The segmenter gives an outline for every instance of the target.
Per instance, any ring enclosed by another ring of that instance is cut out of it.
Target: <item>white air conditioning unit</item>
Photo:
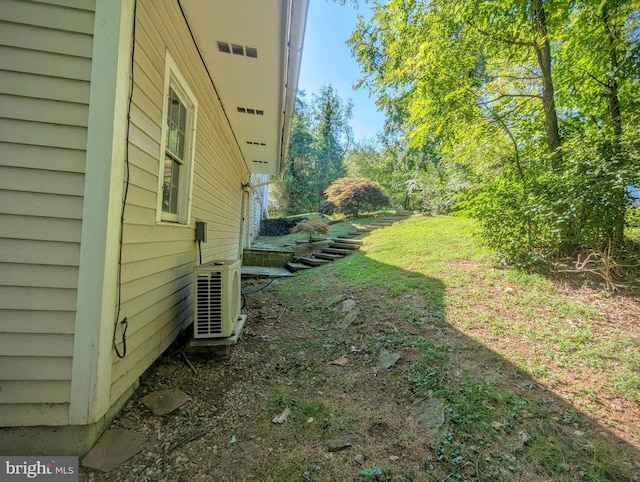
[[[240,316],[241,302],[240,280],[241,276],[241,260],[212,261],[198,266],[194,269],[194,338],[206,338],[227,337],[231,336],[235,325]]]

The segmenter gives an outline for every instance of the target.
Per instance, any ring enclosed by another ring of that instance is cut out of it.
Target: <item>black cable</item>
[[[121,309],[121,302],[122,282],[121,284],[122,271],[123,233],[124,229],[125,211],[130,181],[129,141],[132,102],[134,86],[134,61],[136,30],[136,22],[137,0],[134,0],[133,11],[133,15],[130,75],[130,84],[128,101],[126,134],[125,139],[126,143],[125,148],[125,186],[123,196],[120,223],[119,248],[118,257],[117,277],[116,314],[114,324],[114,331],[112,343],[117,356],[121,359],[125,357],[127,352],[126,339],[126,334],[128,326],[128,320],[126,316],[121,322],[123,326],[122,339],[122,354],[117,347],[116,337],[119,317]]]
[[[201,241],[198,241],[199,259],[200,265],[202,265],[202,254],[201,245]]]

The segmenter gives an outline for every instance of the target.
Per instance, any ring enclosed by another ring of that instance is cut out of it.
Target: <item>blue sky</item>
[[[351,86],[360,76],[359,66],[351,54],[350,48],[345,43],[355,28],[358,13],[364,14],[363,5],[358,11],[348,6],[342,6],[330,0],[310,0],[309,4],[298,88],[306,91],[308,101],[313,93],[317,93],[322,86],[330,84],[335,88],[340,96],[345,100],[350,98],[354,104],[351,122],[355,139],[372,138],[383,128],[384,115],[377,111],[373,98],[369,98],[366,89],[353,90]]]

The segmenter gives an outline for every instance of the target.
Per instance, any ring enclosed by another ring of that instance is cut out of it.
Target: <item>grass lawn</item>
[[[494,266],[490,252],[482,249],[473,234],[475,224],[466,218],[414,216],[389,228],[375,230],[366,236],[363,250],[336,263],[297,274],[293,281],[279,284],[275,289],[280,299],[304,312],[309,321],[324,327],[334,314],[327,293],[348,293],[366,312],[366,321],[354,331],[347,344],[373,354],[382,349],[411,352],[411,363],[398,373],[407,403],[426,399],[442,405],[446,419],[415,469],[394,470],[393,464],[361,473],[361,480],[638,480],[640,434],[640,304],[634,294],[611,296],[598,285],[578,280],[555,280]],[[312,338],[293,350],[311,350]]]

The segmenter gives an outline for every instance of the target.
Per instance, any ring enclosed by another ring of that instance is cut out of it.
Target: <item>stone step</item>
[[[308,269],[312,269],[312,266],[307,265],[305,264],[292,262],[288,262],[286,266],[290,271],[294,272],[303,270]]]
[[[349,254],[351,254],[351,250],[335,248],[332,248],[328,247],[330,248],[325,248],[321,251],[324,253],[335,254],[345,256]]]
[[[343,258],[345,256],[341,255],[318,252],[319,253],[314,253],[313,256],[318,259],[322,259],[330,261]]]
[[[339,242],[333,242],[329,243],[329,248],[333,248],[349,250],[358,250],[360,246],[355,244]]]
[[[337,236],[339,237],[334,238],[334,241],[342,243],[345,243],[359,245],[363,245],[363,240],[359,239],[352,239],[352,238]]]
[[[330,263],[331,261],[314,257],[315,256],[310,256],[306,257],[302,257],[297,259],[296,262],[300,262],[300,263],[309,265],[314,267],[323,265],[324,264]]]

